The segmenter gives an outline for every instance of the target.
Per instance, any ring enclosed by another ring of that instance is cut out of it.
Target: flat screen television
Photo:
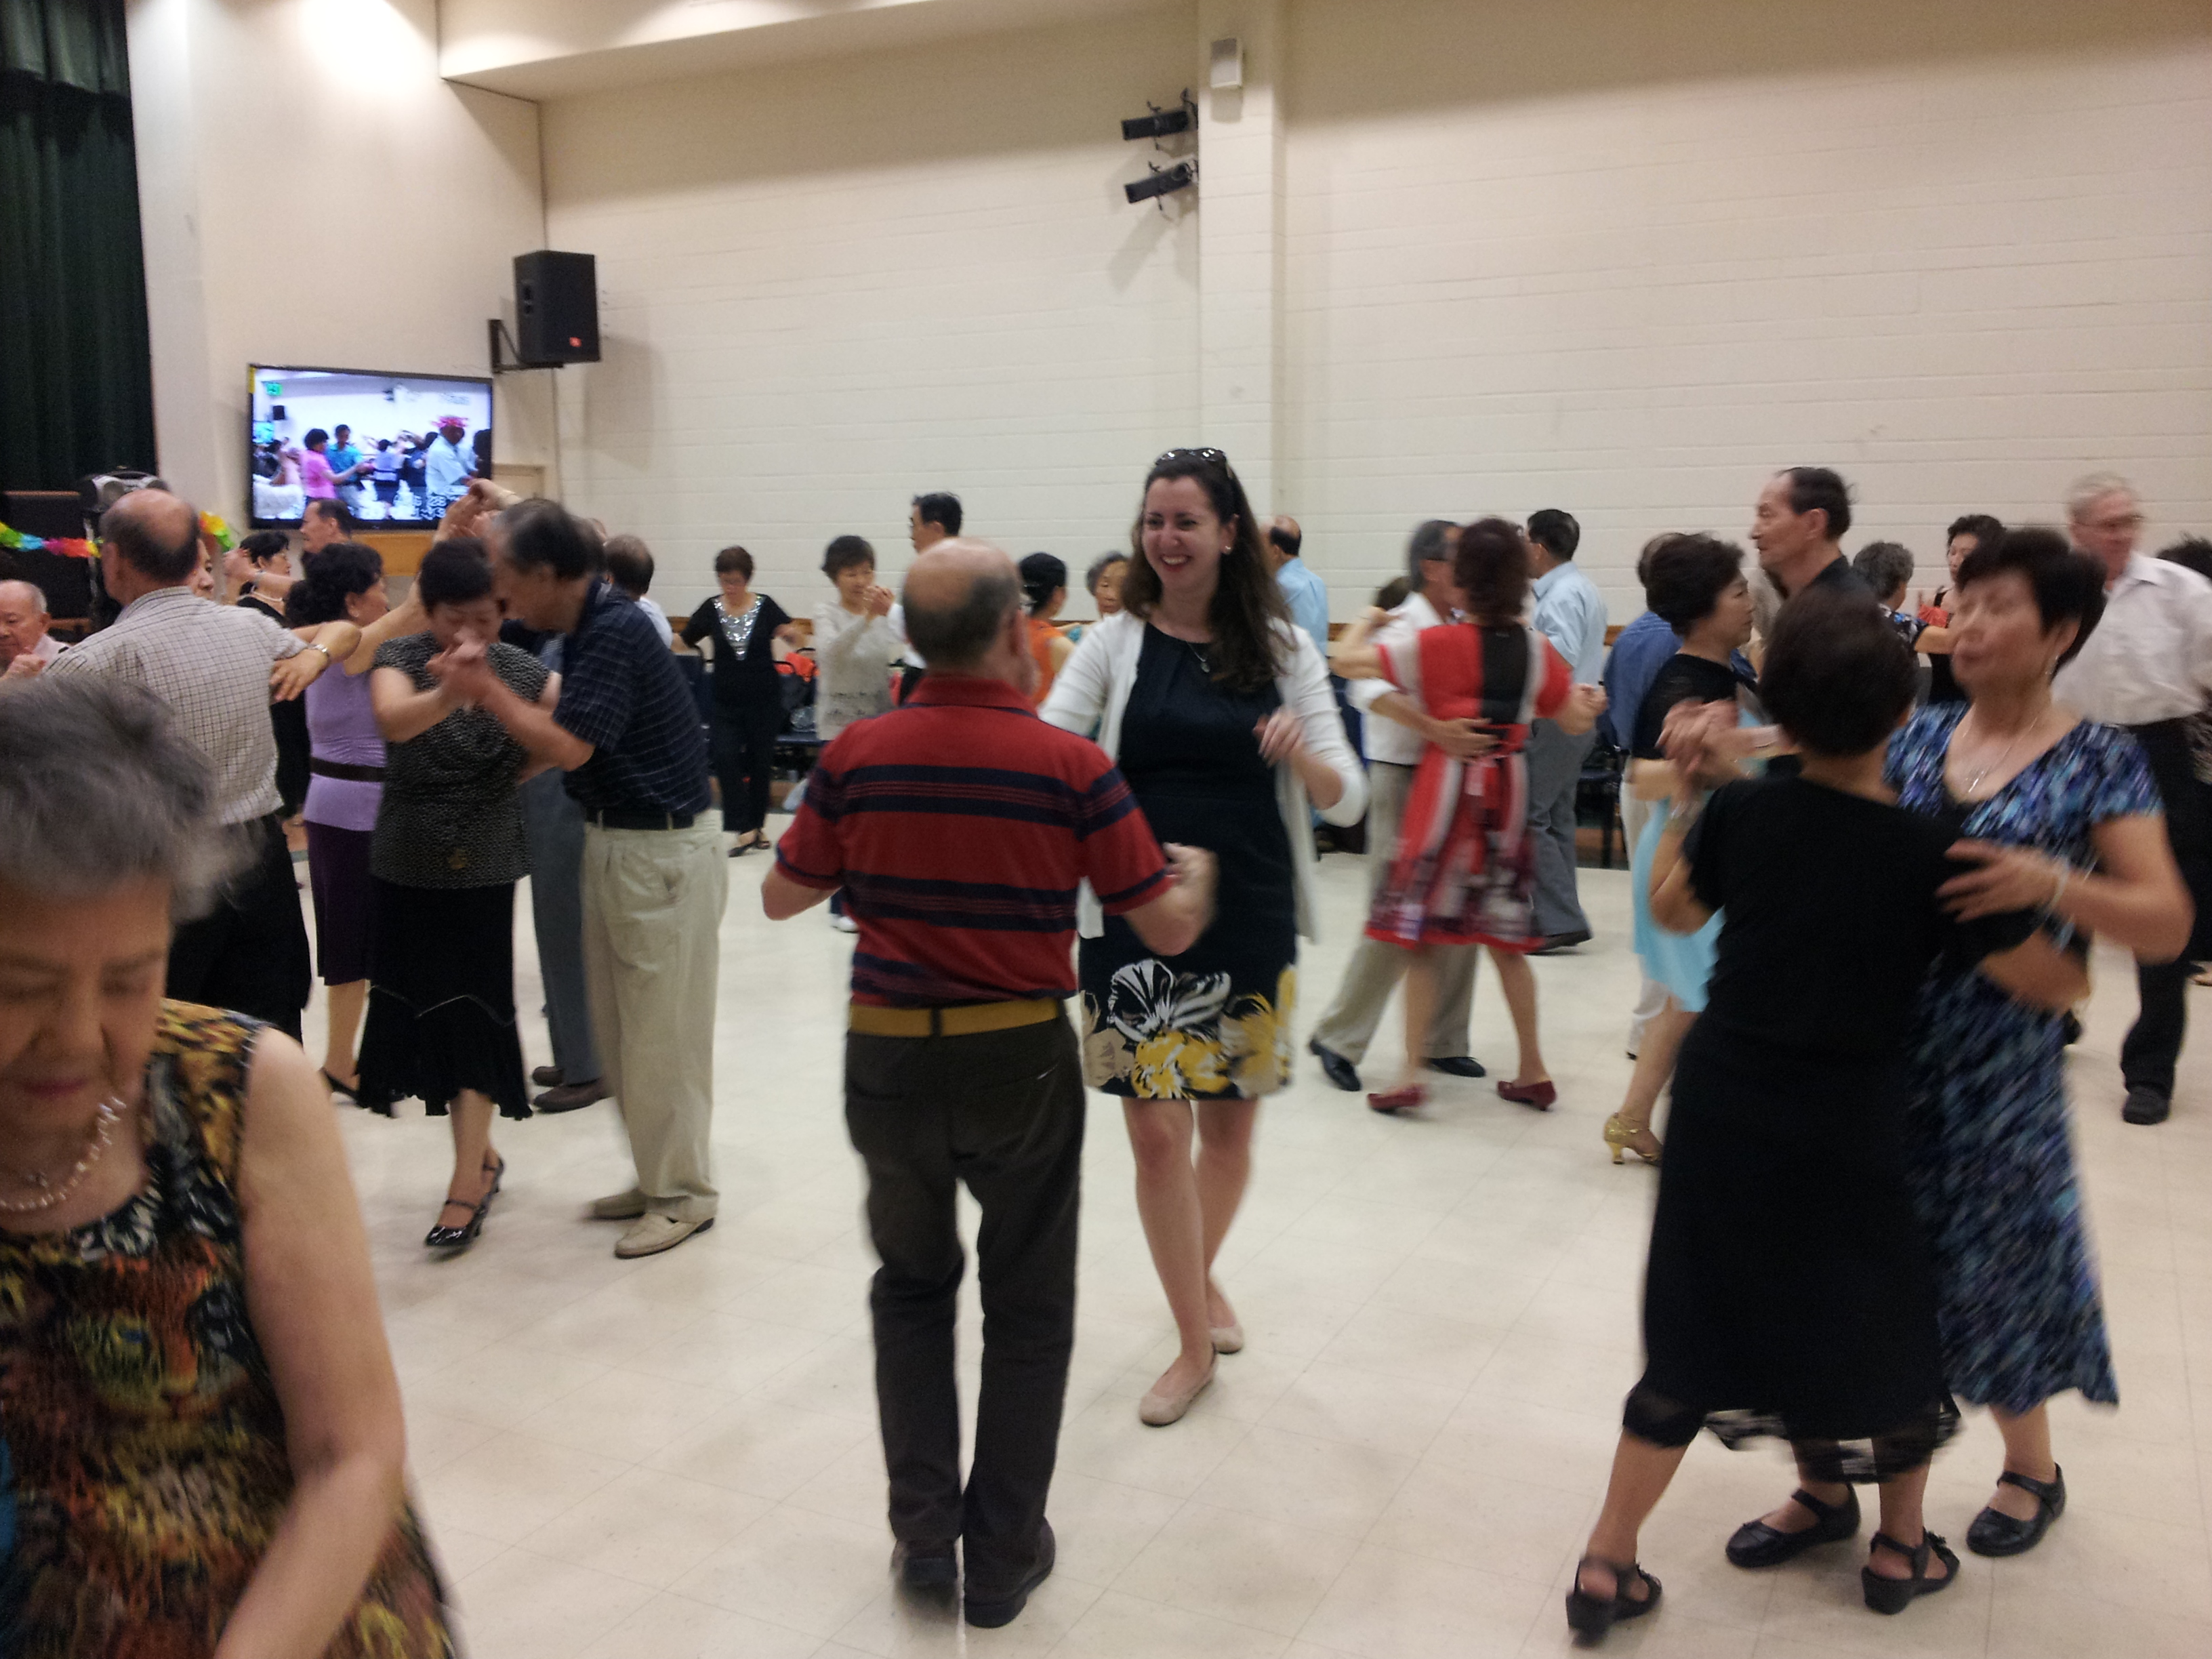
[[[492,385],[488,378],[366,371],[316,367],[254,365],[250,371],[248,454],[254,527],[297,526],[311,497],[338,496],[365,526],[429,527],[473,476],[489,476],[492,462]]]

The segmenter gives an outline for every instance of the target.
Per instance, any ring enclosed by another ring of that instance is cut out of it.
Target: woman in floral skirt
[[[1121,612],[1092,627],[1060,672],[1042,714],[1051,723],[1097,738],[1118,763],[1158,836],[1214,851],[1221,873],[1216,922],[1189,951],[1164,961],[1085,895],[1080,954],[1086,1082],[1122,1097],[1136,1160],[1139,1212],[1181,1337],[1181,1352],[1139,1405],[1141,1420],[1158,1426],[1178,1420],[1213,1376],[1215,1356],[1243,1346],[1243,1330],[1210,1271],[1246,1186],[1257,1101],[1290,1079],[1297,936],[1313,937],[1311,809],[1333,823],[1356,823],[1365,805],[1364,775],[1348,746],[1319,650],[1290,623],[1241,483],[1218,450],[1170,450],[1149,471]]]

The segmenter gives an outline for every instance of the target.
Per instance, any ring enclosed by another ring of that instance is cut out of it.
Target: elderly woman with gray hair
[[[285,1654],[425,1659],[454,1653],[440,1577],[404,1491],[402,1407],[380,1318],[362,1225],[325,1090],[297,1042],[253,1019],[162,997],[173,920],[203,904],[232,865],[210,766],[149,692],[97,679],[43,678],[0,692],[0,1422],[5,1423],[12,1540],[1,1605],[11,1654],[44,1658],[125,1650],[153,1659]]]

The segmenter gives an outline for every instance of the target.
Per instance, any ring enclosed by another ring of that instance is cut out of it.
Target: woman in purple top
[[[286,622],[296,629],[344,619],[362,629],[362,644],[336,673],[325,674],[304,700],[311,748],[304,809],[319,968],[329,1000],[324,1079],[334,1091],[352,1095],[359,1085],[355,1051],[367,998],[373,893],[368,853],[383,787],[385,747],[371,705],[368,672],[379,645],[424,627],[422,611],[412,597],[397,610],[388,604],[380,556],[365,545],[341,541],[319,552],[289,597]]]

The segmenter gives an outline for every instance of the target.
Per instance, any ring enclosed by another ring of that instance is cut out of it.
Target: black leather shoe
[[[1015,1589],[1003,1593],[970,1589],[966,1596],[963,1612],[967,1624],[980,1628],[998,1628],[1012,1621],[1023,1611],[1030,1595],[1053,1571],[1056,1559],[1056,1540],[1048,1522],[1041,1522],[1037,1553],[1031,1570]]]
[[[1548,956],[1564,951],[1590,941],[1594,936],[1588,929],[1572,931],[1545,938],[1538,946],[1526,954],[1535,956]]]
[[[1797,1532],[1783,1532],[1758,1519],[1744,1524],[1731,1537],[1725,1549],[1728,1560],[1741,1569],[1760,1569],[1781,1565],[1820,1545],[1854,1537],[1863,1521],[1855,1488],[1842,1504],[1829,1506],[1802,1489],[1793,1494],[1794,1501],[1815,1516],[1814,1526]]]
[[[1428,1069],[1444,1074],[1467,1079],[1480,1079],[1486,1076],[1486,1068],[1470,1055],[1433,1057],[1425,1061]]]
[[[2021,1520],[1992,1508],[1984,1508],[1971,1525],[1966,1540],[1969,1550],[1986,1557],[2008,1557],[2023,1553],[2035,1547],[2065,1509],[2067,1496],[2061,1468],[2050,1482],[2044,1482],[2007,1470],[1999,1475],[1999,1484],[2015,1486],[2038,1498],[2038,1511],[2032,1519]]]
[[[565,1080],[563,1073],[558,1066],[536,1066],[531,1073],[531,1081],[541,1088],[559,1087]]]
[[[2166,1121],[2171,1113],[2171,1097],[2148,1085],[2139,1085],[2130,1088],[2123,1110],[2123,1120],[2130,1124],[2154,1125]]]
[[[957,1581],[957,1568],[954,1547],[951,1543],[900,1543],[894,1547],[892,1567],[902,1586],[909,1590],[927,1592],[950,1590]]]
[[[1347,1058],[1325,1047],[1316,1039],[1310,1041],[1309,1049],[1319,1060],[1325,1074],[1334,1087],[1347,1092],[1358,1092],[1363,1085],[1356,1067]]]

